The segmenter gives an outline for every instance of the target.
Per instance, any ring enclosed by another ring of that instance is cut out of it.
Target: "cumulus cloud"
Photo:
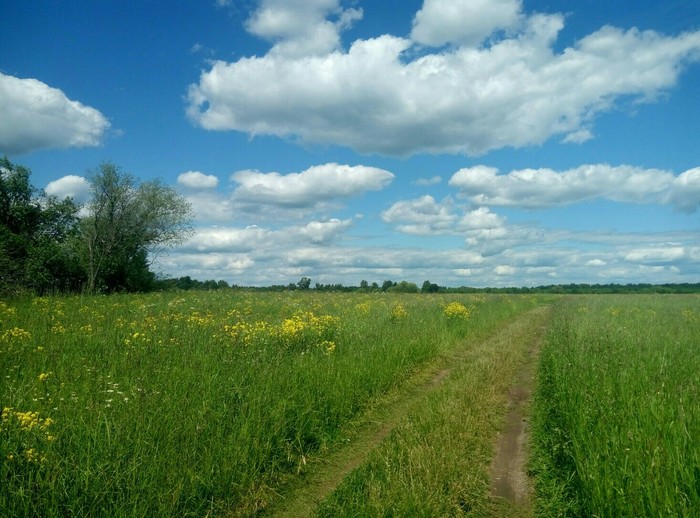
[[[255,226],[250,226],[243,228],[217,227],[212,227],[198,228],[196,233],[180,248],[187,251],[208,252],[249,252],[254,250],[265,243],[268,239],[272,231]]]
[[[438,204],[433,197],[428,194],[417,199],[398,201],[380,215],[385,222],[395,224],[398,231],[405,233],[423,235],[436,234],[454,231],[454,228],[457,218],[448,203]]]
[[[700,167],[683,172],[673,180],[672,188],[668,192],[664,201],[671,204],[684,212],[694,212],[700,204]]]
[[[71,100],[61,91],[35,79],[22,79],[0,73],[0,151],[9,154],[21,154],[42,149],[99,146],[110,124],[103,114],[94,108],[84,105],[77,101]]]
[[[510,206],[531,209],[567,205],[595,198],[603,198],[619,202],[671,204],[681,211],[694,211],[700,203],[700,168],[691,169],[677,176],[670,172],[656,169],[647,169],[625,165],[615,166],[604,164],[591,164],[559,172],[549,169],[524,169],[502,174],[496,168],[480,165],[459,170],[449,181],[449,185],[458,188],[462,196],[478,204],[493,206]]]
[[[191,171],[180,174],[177,179],[177,183],[182,186],[191,189],[199,190],[200,189],[215,189],[217,186],[219,181],[217,177],[213,175],[206,175],[203,173],[196,171]]]
[[[289,207],[311,207],[316,204],[334,199],[356,196],[366,191],[378,191],[390,184],[394,177],[393,173],[373,167],[341,165],[333,163],[310,167],[300,173],[292,173],[284,175],[275,172],[267,173],[247,170],[234,173],[230,178],[238,184],[233,195],[236,200]]]
[[[324,55],[337,49],[340,45],[340,32],[350,26],[354,21],[362,18],[362,10],[350,8],[346,9],[341,8],[339,0],[309,0],[290,2],[286,0],[262,0],[260,6],[247,21],[246,27],[248,31],[255,35],[275,42],[270,54],[292,58],[313,55]],[[328,19],[332,15],[333,20]]]
[[[625,254],[624,259],[629,262],[638,263],[660,263],[677,262],[685,258],[687,254],[686,249],[682,246],[670,246],[667,244],[664,245],[634,249]]]
[[[514,275],[517,271],[518,270],[514,267],[509,265],[497,265],[494,269],[494,273],[499,276],[503,276],[506,275],[510,276]]]
[[[471,45],[476,45],[480,43],[498,29],[507,29],[517,24],[521,8],[521,0],[425,0],[421,9],[417,12],[413,22],[413,29],[410,35],[413,41],[430,46],[440,46],[447,43]]]
[[[333,218],[326,221],[313,221],[299,229],[299,234],[311,242],[317,244],[324,244],[333,241],[339,235],[349,228],[352,224],[352,219],[341,220]]]
[[[63,199],[67,197],[71,197],[75,203],[81,204],[88,201],[90,193],[90,187],[86,178],[75,175],[68,175],[48,183],[44,190],[48,195],[53,196],[59,199]]]
[[[288,2],[266,0],[247,23],[253,33],[276,41],[269,53],[232,62],[216,61],[189,87],[187,114],[195,124],[210,130],[234,130],[256,135],[273,135],[309,143],[344,145],[361,152],[404,156],[419,153],[459,153],[478,155],[497,148],[538,145],[556,135],[566,142],[579,143],[592,138],[595,116],[616,107],[619,100],[651,101],[675,85],[684,67],[700,58],[700,30],[670,37],[652,31],[626,30],[606,25],[558,53],[552,48],[565,23],[563,14],[522,14],[519,1],[427,1],[416,16],[411,39],[387,34],[371,39],[357,39],[346,50],[338,45],[338,2],[334,0],[297,2],[308,20],[300,25]],[[449,40],[453,45],[415,53],[416,41],[436,45]],[[510,30],[478,47],[473,43],[498,29]]]
[[[315,282],[329,283],[358,284],[361,279],[380,282],[387,279],[421,282],[426,279],[446,285],[463,285],[465,281],[474,286],[527,286],[563,282],[644,282],[652,275],[656,282],[693,282],[699,273],[700,243],[697,233],[677,233],[651,234],[544,232],[539,236],[525,235],[525,230],[511,227],[502,241],[506,246],[494,253],[487,253],[486,248],[475,246],[435,249],[389,246],[346,246],[351,242],[337,239],[352,223],[347,220],[324,220],[274,229],[255,226],[202,228],[190,241],[160,260],[172,275],[189,275],[202,279],[221,279],[240,284],[264,285],[295,282],[302,276],[310,276]],[[587,246],[572,246],[575,241]]]
[[[404,233],[418,235],[429,235],[446,234],[467,236],[472,244],[479,240],[486,238],[495,238],[508,233],[506,219],[492,212],[486,207],[469,210],[456,206],[449,197],[439,203],[431,195],[425,195],[419,198],[410,200],[403,200],[395,203],[381,214],[382,219],[388,223],[395,224],[397,230]]]
[[[426,195],[416,199],[398,201],[381,214],[383,221],[394,225],[395,230],[402,233],[419,236],[432,236],[441,235],[460,236],[468,248],[485,256],[493,256],[511,248],[534,243],[542,244],[545,239],[545,231],[534,226],[509,224],[506,218],[493,212],[487,207],[480,207],[473,209],[467,209],[454,203],[449,197],[438,203],[432,196]],[[556,239],[554,232],[549,234],[549,239]]]

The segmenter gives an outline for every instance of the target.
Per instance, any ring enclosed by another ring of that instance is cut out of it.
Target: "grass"
[[[483,337],[534,303],[530,298],[410,295],[354,295],[305,293],[263,294],[226,292],[25,299],[0,302],[0,405],[3,409],[0,424],[0,506],[3,516],[158,516],[250,515],[266,508],[283,484],[305,472],[308,457],[330,451],[352,433],[353,422],[439,355],[447,354],[467,337]]]
[[[699,390],[700,297],[696,296],[656,296],[571,297],[560,305],[541,355],[534,425],[535,451],[532,468],[537,480],[538,514],[542,516],[696,516],[700,507],[700,398]]]
[[[474,342],[465,339],[465,348],[456,350],[450,359],[451,370],[439,388],[426,394],[396,426],[384,441],[369,454],[367,461],[346,478],[340,487],[321,504],[316,516],[475,516],[496,515],[514,509],[491,499],[489,492],[489,475],[495,436],[502,424],[510,387],[538,338],[548,314],[547,308],[540,307],[516,317],[491,337]]]

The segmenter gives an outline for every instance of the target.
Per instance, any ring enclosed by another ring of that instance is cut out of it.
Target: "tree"
[[[76,231],[78,209],[71,199],[60,201],[53,197],[49,197],[32,186],[29,179],[31,173],[29,169],[11,162],[5,157],[0,160],[0,291],[4,292],[30,289],[41,293],[51,290],[65,291],[78,288],[83,278],[83,272],[76,264],[74,253],[69,241]]]
[[[425,280],[421,288],[421,293],[436,293],[439,291],[439,287],[437,284],[433,283],[432,284],[429,280]]]
[[[136,291],[149,289],[156,279],[150,268],[152,261],[167,248],[182,243],[190,235],[192,213],[190,204],[172,189],[155,180],[138,185],[133,177],[110,162],[105,162],[89,175],[91,198],[87,206],[88,214],[81,222],[81,235],[83,259],[87,273],[87,291],[93,292],[99,289],[110,292],[119,290]]]
[[[414,283],[406,281],[402,281],[397,284],[395,284],[390,288],[386,291],[392,292],[399,293],[418,293],[419,289],[417,285]]]
[[[311,283],[311,279],[307,277],[303,277],[298,281],[297,285],[298,289],[303,290],[308,290],[310,287]]]

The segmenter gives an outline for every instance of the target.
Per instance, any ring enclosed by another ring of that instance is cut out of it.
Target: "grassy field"
[[[534,509],[517,510],[541,516],[696,516],[700,505],[700,354],[700,296],[574,296],[538,298],[529,296],[342,294],[307,292],[263,293],[228,290],[216,292],[22,299],[0,302],[0,516],[246,516],[262,514],[336,516],[507,516],[515,510],[489,495],[489,466],[507,408],[508,392],[543,335],[533,409],[531,472],[535,489]]]
[[[254,513],[266,507],[279,488],[304,472],[308,456],[323,454],[352,434],[353,421],[433,360],[467,341],[478,342],[534,303],[532,298],[415,295],[280,293],[221,292],[127,296],[22,299],[0,303],[0,405],[3,409],[0,425],[0,506],[3,516],[193,516]]]
[[[700,510],[700,296],[657,296],[599,296],[566,298],[558,307],[541,356],[537,398],[535,406],[533,470],[536,476],[538,492],[537,514],[546,516],[699,516]]]

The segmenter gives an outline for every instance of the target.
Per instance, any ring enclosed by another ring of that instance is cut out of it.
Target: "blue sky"
[[[700,3],[686,1],[448,0],[400,1],[324,0],[96,1],[89,2],[9,1],[2,5],[0,52],[0,153],[32,170],[32,183],[54,195],[86,200],[86,173],[108,159],[142,180],[160,178],[190,199],[196,212],[196,235],[158,260],[155,268],[166,275],[223,280],[241,285],[287,284],[307,275],[313,282],[349,284],[404,280],[454,286],[527,286],[564,283],[700,282]]]

